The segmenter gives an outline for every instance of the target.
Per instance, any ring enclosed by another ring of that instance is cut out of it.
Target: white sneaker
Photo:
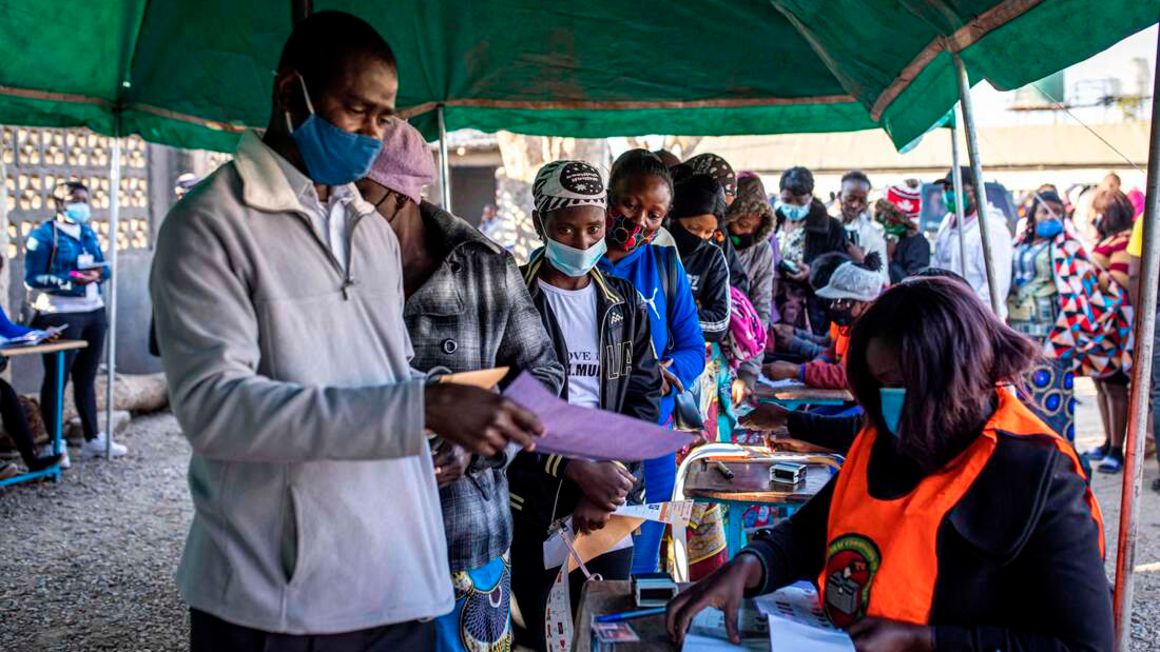
[[[82,445],[82,459],[87,459],[97,457],[104,457],[106,448],[106,439],[107,435],[101,432],[94,440],[86,440]],[[112,442],[109,449],[112,458],[118,458],[125,455],[128,451],[124,445]]]
[[[60,469],[67,469],[71,468],[71,460],[69,456],[67,444],[62,441],[62,447],[60,465]],[[54,454],[51,443],[42,447],[40,451],[40,456],[50,456]]]

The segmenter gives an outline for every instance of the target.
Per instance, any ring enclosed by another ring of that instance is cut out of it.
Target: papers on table
[[[64,331],[67,326],[59,326],[43,330],[33,330],[26,334],[15,338],[6,338],[0,337],[0,348],[15,347],[26,347],[39,345],[48,339]]]
[[[725,633],[723,612],[712,608],[704,610],[694,618],[682,650],[688,652],[767,650],[771,652],[854,652],[855,648],[846,632],[833,626],[820,609],[816,589],[807,582],[800,582],[754,600],[746,600],[740,610],[738,623],[742,638],[741,646],[730,643]]]
[[[547,433],[537,443],[537,452],[551,453],[594,460],[639,461],[658,457],[678,450],[694,441],[690,435],[665,429],[650,423],[611,412],[574,406],[550,393],[538,380],[524,371],[505,391],[504,395],[537,415],[545,427]]]
[[[800,582],[755,599],[756,605],[769,618],[769,639],[771,652],[854,652],[854,646],[847,633],[831,624],[820,608],[817,591],[812,584]]]
[[[682,652],[724,652],[765,651],[769,649],[768,634],[768,618],[757,610],[751,601],[746,600],[738,612],[738,624],[742,642],[738,645],[731,643],[726,632],[723,611],[713,608],[706,608],[696,616],[691,624],[682,647]]]
[[[772,380],[764,376],[760,376],[758,379],[758,383],[763,386],[773,389],[780,390],[802,388],[806,386],[799,381],[794,379]]]

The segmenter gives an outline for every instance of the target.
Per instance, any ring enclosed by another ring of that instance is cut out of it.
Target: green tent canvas
[[[539,0],[417,0],[409,2],[318,0],[314,10],[341,9],[365,18],[386,36],[398,56],[400,73],[399,109],[430,137],[436,136],[435,107],[444,104],[447,129],[509,130],[529,134],[593,137],[655,133],[710,135],[834,131],[883,127],[901,148],[935,124],[956,102],[957,90],[950,50],[960,50],[973,82],[986,79],[1001,89],[1015,89],[1089,56],[1160,19],[1160,0],[591,0],[581,3],[550,3]],[[100,0],[0,0],[0,123],[45,126],[86,126],[103,133],[141,134],[146,140],[184,147],[232,150],[241,129],[266,125],[276,58],[292,24],[290,0]]]

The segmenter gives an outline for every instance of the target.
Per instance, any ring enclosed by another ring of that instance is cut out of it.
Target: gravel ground
[[[187,649],[188,615],[176,592],[173,578],[192,511],[184,478],[189,450],[172,417],[166,414],[136,418],[121,439],[132,449],[127,457],[112,463],[75,460],[61,484],[27,485],[0,490],[0,651],[79,650],[171,651]],[[1160,496],[1146,489],[1158,474],[1155,461],[1147,461],[1138,548],[1132,652],[1160,652]],[[1114,560],[1121,476],[1099,476],[1094,481],[1108,527],[1109,560]],[[1081,383],[1078,387],[1080,448],[1095,444],[1102,439],[1091,383]],[[1111,578],[1115,561],[1108,562]]]

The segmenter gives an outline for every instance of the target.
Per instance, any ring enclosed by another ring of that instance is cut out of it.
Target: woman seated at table
[[[38,454],[32,432],[29,426],[25,411],[17,393],[9,383],[0,378],[0,414],[5,430],[13,442],[29,472],[39,471],[50,467],[60,461],[62,455],[56,454],[42,456]],[[11,322],[1,306],[0,309],[0,339],[11,339],[24,336],[34,330]],[[0,461],[0,481],[19,474],[14,466]],[[8,359],[0,355],[0,372],[7,366]],[[4,270],[4,258],[0,256],[0,273]]]
[[[866,422],[838,475],[792,518],[761,534],[727,566],[671,601],[666,617],[670,635],[680,640],[695,614],[709,605],[725,609],[729,635],[736,637],[736,612],[742,596],[766,593],[804,578],[819,582],[823,608],[833,623],[848,630],[859,650],[1112,650],[1112,605],[1104,569],[1102,520],[1072,447],[1016,399],[1009,385],[1023,377],[1039,353],[1036,344],[997,321],[975,296],[953,280],[932,278],[906,282],[886,292],[860,319],[853,330],[847,367],[852,391],[866,411]]]

